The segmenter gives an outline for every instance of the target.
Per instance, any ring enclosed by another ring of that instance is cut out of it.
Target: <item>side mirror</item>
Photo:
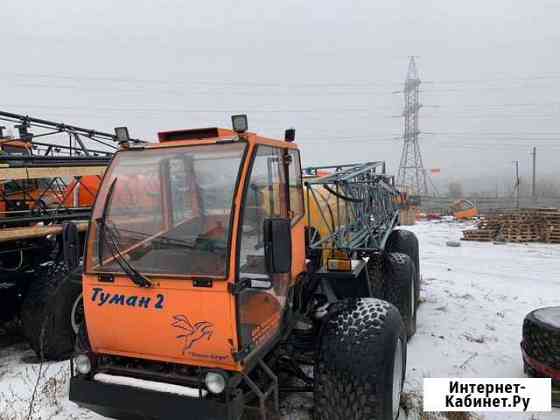
[[[289,273],[291,271],[292,259],[291,223],[291,220],[286,218],[268,218],[264,220],[264,236],[265,256],[266,266],[268,273],[273,274]]]

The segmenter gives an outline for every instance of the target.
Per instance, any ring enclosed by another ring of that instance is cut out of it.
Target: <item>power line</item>
[[[239,111],[241,109],[245,112],[254,114],[265,113],[314,113],[318,114],[323,113],[358,112],[369,112],[372,108],[381,109],[386,109],[386,106],[371,107],[371,106],[366,107],[330,108],[298,108],[284,109],[278,108],[267,109],[260,108],[248,109],[242,106],[217,109],[203,108],[198,109],[190,108],[177,108],[155,107],[151,108],[123,107],[101,107],[79,106],[68,106],[25,104],[5,104],[4,106],[32,109],[34,108],[41,109],[59,109],[63,110],[84,109],[93,111],[122,112],[176,113],[221,113],[226,114]]]
[[[219,109],[203,108],[180,108],[158,107],[94,107],[77,105],[73,106],[26,104],[5,104],[4,106],[15,108],[61,110],[73,110],[80,109],[89,110],[97,112],[118,113],[126,112],[159,114],[168,113],[232,113],[241,110],[248,113],[257,114],[294,114],[298,113],[315,114],[319,115],[325,113],[353,113],[352,118],[371,118],[371,114],[375,114],[375,109],[386,109],[385,105],[361,107],[352,106],[344,107],[322,108],[293,108],[289,109],[273,108],[268,109],[264,108],[256,108],[248,109],[242,105]],[[517,117],[530,117],[534,118],[543,116],[542,113],[533,116],[520,111],[519,113],[508,113],[503,115],[504,118]],[[470,119],[482,116],[486,117],[495,115],[486,114],[478,115],[470,115],[464,112],[462,116],[466,116]],[[551,112],[550,118],[557,118],[556,113]],[[389,118],[402,118],[402,115],[394,115]],[[440,118],[440,116],[432,115],[427,114],[427,117]]]
[[[100,77],[38,73],[4,72],[0,72],[1,76],[12,76],[22,78],[38,78],[56,80],[64,80],[80,82],[88,81],[99,82],[109,82],[125,84],[147,84],[170,85],[176,86],[181,85],[185,86],[196,85],[212,86],[269,87],[323,87],[327,86],[342,87],[351,87],[362,88],[370,86],[396,86],[395,81],[377,82],[367,81],[350,83],[346,82],[331,81],[319,82],[315,81],[295,82],[291,81],[283,83],[275,82],[242,81],[206,80],[192,80],[188,83],[182,82],[172,82],[168,79],[141,79],[129,76],[123,77]],[[178,76],[183,78],[183,75]]]
[[[107,82],[126,84],[131,84],[140,83],[144,84],[175,85],[180,84],[185,85],[188,83],[182,82],[170,82],[169,78],[164,79],[150,78],[140,78],[130,75],[120,77],[110,76],[91,76],[71,74],[67,74],[35,72],[11,72],[1,71],[0,75],[22,78],[38,78],[56,80]],[[365,80],[356,82],[324,81],[308,81],[298,82],[292,81],[284,83],[261,81],[233,80],[229,81],[221,79],[220,81],[204,79],[194,79],[189,84],[232,86],[254,86],[258,87],[269,86],[275,87],[282,86],[302,86],[306,87],[313,86],[321,87],[330,86],[352,87],[361,88],[369,86],[397,86],[393,80],[378,81]],[[522,77],[488,78],[474,79],[437,80],[423,81],[423,85],[433,86],[442,85],[452,85],[459,86],[494,83],[513,82],[531,82],[547,80],[560,80],[560,73],[556,72],[529,75]],[[177,75],[177,77],[183,77],[183,75]]]
[[[452,134],[463,135],[479,134],[490,135],[531,135],[536,134],[541,135],[560,136],[560,132],[553,132],[531,131],[493,131],[489,132],[477,131],[456,131],[434,132],[424,131],[421,133],[425,134],[448,135]]]
[[[351,83],[334,81],[314,82],[307,81],[299,82],[288,81],[283,83],[275,82],[207,80],[192,80],[187,83],[183,81],[171,81],[167,79],[151,79],[126,76],[120,77],[99,77],[41,73],[0,72],[4,80],[10,84],[33,88],[50,88],[91,90],[92,89],[104,91],[140,93],[151,89],[155,86],[169,89],[161,93],[175,94],[178,88],[197,88],[202,89],[201,94],[225,89],[223,87],[244,89],[251,88],[284,90],[288,95],[294,95],[293,89],[321,89],[321,94],[332,94],[349,96],[367,93],[375,93],[379,95],[387,95],[392,94],[389,90],[370,91],[371,88],[390,88],[396,85],[391,81],[364,81]],[[432,81],[428,89],[423,89],[422,93],[434,92],[439,94],[443,92],[455,93],[465,89],[502,90],[510,90],[512,85],[502,86],[491,84],[507,82],[524,82],[516,88],[533,88],[540,87],[545,88],[549,85],[539,86],[527,84],[527,82],[537,82],[549,80],[560,80],[560,76],[540,75],[535,75],[527,78],[495,79],[452,80]],[[56,85],[52,83],[28,82],[16,82],[7,79],[8,77],[24,79],[34,79],[53,80],[65,82],[75,82],[75,85]],[[104,85],[94,87],[83,85],[87,82],[100,83]],[[130,88],[116,87],[114,85],[128,85]],[[449,86],[453,88],[446,87],[439,89],[438,85]],[[397,90],[392,93],[403,93]],[[338,93],[335,89],[342,89]],[[142,87],[139,91],[138,86]]]

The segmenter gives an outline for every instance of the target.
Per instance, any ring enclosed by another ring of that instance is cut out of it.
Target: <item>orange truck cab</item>
[[[77,335],[76,354],[71,363],[70,400],[107,416],[170,419],[240,420],[245,410],[258,409],[263,419],[270,405],[278,411],[280,372],[287,372],[305,383],[297,390],[309,393],[314,381],[298,367],[317,350],[321,356],[315,372],[315,397],[327,402],[328,389],[349,389],[366,384],[376,396],[365,401],[362,415],[351,413],[349,419],[396,419],[406,364],[406,338],[414,333],[419,275],[411,258],[418,258],[416,238],[393,229],[398,217],[394,190],[384,175],[373,175],[380,162],[348,166],[346,179],[353,178],[360,198],[340,184],[336,191],[329,187],[309,193],[326,199],[307,211],[299,152],[293,140],[295,133],[287,129],[285,142],[241,130],[210,128],[159,133],[159,142],[123,148],[115,154],[99,189],[90,222],[82,280],[85,320]],[[367,224],[380,226],[363,234],[361,223],[339,225],[347,237],[359,232],[358,243],[369,244],[378,237],[375,247],[333,252],[332,271],[322,266],[320,248],[330,233],[318,226],[311,235],[310,213],[316,213],[334,230],[336,223],[323,217],[324,210],[348,220],[356,214],[349,205],[378,209],[378,215],[363,214]],[[385,265],[389,277],[379,290],[398,285],[399,290],[383,292],[388,296],[397,296],[404,309],[374,297],[373,274],[383,254],[384,243],[391,243],[392,251],[414,252],[391,257]],[[319,405],[318,418],[326,418],[326,410],[345,410],[343,402]],[[347,211],[332,211],[331,204],[344,201]],[[331,385],[342,375],[351,382],[343,386]],[[334,344],[344,353],[337,355],[331,349]],[[343,391],[334,397],[344,400],[348,397]],[[349,360],[348,368],[340,364],[340,360]],[[327,180],[337,175],[328,171]],[[330,190],[336,199],[326,198]]]
[[[227,129],[203,129],[159,133],[159,143],[117,152],[106,173],[94,207],[89,231],[83,288],[88,343],[93,354],[104,355],[95,361],[102,372],[104,358],[165,362],[174,366],[183,366],[195,390],[197,381],[208,370],[220,370],[241,378],[259,360],[258,353],[280,337],[282,320],[287,311],[288,292],[305,268],[303,193],[299,153],[294,143],[269,139],[250,133],[239,134]],[[90,382],[74,378],[71,397],[79,402]],[[272,236],[282,235],[282,243]],[[114,366],[106,372],[119,372]],[[130,266],[139,275],[131,274]],[[103,372],[96,376],[103,381]]]

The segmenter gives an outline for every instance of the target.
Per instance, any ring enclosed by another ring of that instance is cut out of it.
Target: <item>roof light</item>
[[[120,144],[122,143],[126,143],[131,140],[130,139],[129,132],[127,127],[117,127],[114,129],[117,140]]]
[[[19,135],[19,138],[24,141],[31,141],[33,137],[33,134],[28,132],[29,125],[27,123],[23,123],[14,127],[18,130]]]
[[[295,141],[295,135],[296,131],[295,128],[288,128],[290,129],[286,129],[285,132],[284,138],[286,142],[290,142],[290,143]]]
[[[236,133],[240,134],[246,132],[248,129],[248,122],[247,115],[245,114],[241,114],[237,115],[233,115],[232,118],[231,116],[233,129]]]

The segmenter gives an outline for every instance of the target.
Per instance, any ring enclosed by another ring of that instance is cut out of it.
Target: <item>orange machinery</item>
[[[33,177],[33,170],[28,167],[24,167],[19,170],[0,165],[0,173],[3,169],[7,173],[0,181],[0,218],[6,216],[8,211],[17,211],[22,209],[41,210],[51,207],[63,206],[69,208],[92,207],[101,179],[100,175],[70,176],[65,177],[68,183],[52,183],[52,177],[43,176],[49,174],[49,168],[41,168],[43,177],[37,178]],[[0,139],[0,162],[3,156],[31,156],[33,152],[33,143],[16,139]]]
[[[37,354],[45,359],[62,359],[72,351],[75,339],[75,327],[80,316],[81,289],[79,285],[59,287],[63,274],[79,265],[82,254],[88,218],[103,176],[117,143],[116,135],[0,110],[0,122],[10,123],[10,129],[18,133],[16,138],[4,135],[4,126],[0,128],[0,320],[9,320],[17,316],[22,322],[22,333]]]
[[[458,220],[465,220],[474,218],[478,216],[479,212],[475,205],[470,201],[465,199],[461,199],[452,203],[450,207],[451,211],[453,212],[453,216]]]
[[[363,358],[361,348],[372,346],[366,353],[375,356],[379,366],[396,365],[389,378],[381,373],[367,380],[378,393],[378,405],[368,401],[371,410],[384,410],[384,418],[390,418],[398,407],[406,357],[406,342],[399,311],[384,301],[372,299],[365,257],[383,249],[344,249],[348,267],[330,271],[322,264],[310,268],[305,225],[321,221],[307,219],[299,150],[289,129],[285,141],[271,139],[246,131],[246,116],[235,116],[233,130],[214,128],[160,132],[159,142],[126,148],[116,153],[101,185],[91,218],[82,280],[85,318],[78,335],[70,388],[70,400],[106,415],[136,414],[149,418],[238,419],[252,402],[264,416],[267,400],[278,409],[279,371],[286,368],[309,383],[314,382],[295,366],[292,353],[284,351],[285,340],[297,340],[296,349],[310,341],[309,352],[318,345],[320,316],[311,315],[326,310],[329,299],[339,300],[341,315],[361,305],[372,312],[359,330],[365,332],[370,326],[380,332],[379,338],[347,347],[355,349],[354,356]],[[388,221],[377,234],[387,239],[398,218],[396,213],[386,214]],[[378,195],[388,191],[385,210],[389,210],[394,190],[376,179]],[[339,200],[372,204],[373,196],[364,201],[333,190]],[[356,185],[361,191],[370,179],[364,175]],[[408,286],[404,302],[408,304],[415,291]],[[359,420],[370,419],[368,410]],[[365,174],[367,169],[356,170],[358,174]],[[408,277],[415,272],[407,268]]]

